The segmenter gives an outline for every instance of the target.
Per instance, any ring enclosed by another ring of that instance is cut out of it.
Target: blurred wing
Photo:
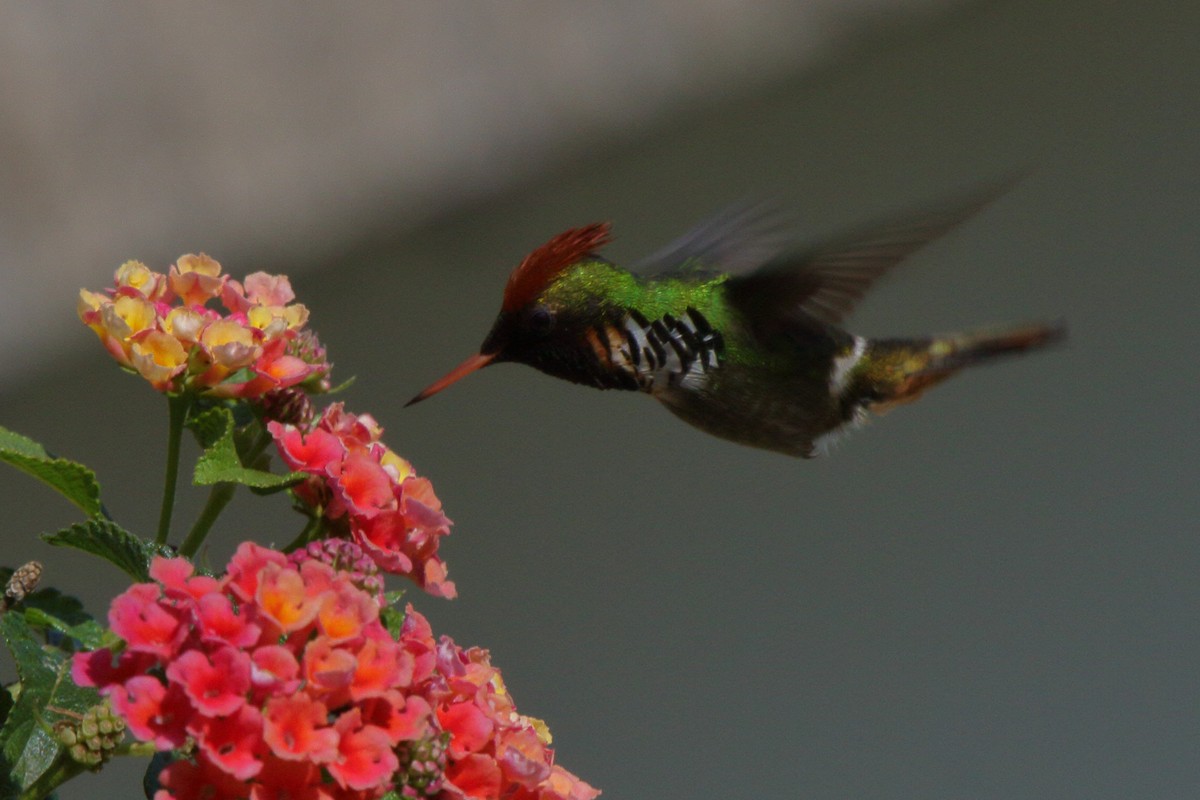
[[[831,325],[839,325],[878,278],[918,249],[941,236],[977,211],[996,195],[993,191],[986,198],[948,210],[878,227],[856,236],[848,237],[802,251],[781,253],[752,271],[734,275],[726,284],[729,301],[752,320],[767,325],[783,318],[800,319],[805,318]]]
[[[709,218],[663,248],[632,266],[633,271],[647,276],[662,277],[674,274],[699,272],[740,274],[755,270],[772,261],[788,250],[795,247],[797,225],[782,212],[777,204],[746,201],[730,207]]]

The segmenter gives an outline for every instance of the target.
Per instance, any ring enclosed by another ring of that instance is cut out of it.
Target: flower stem
[[[115,756],[151,757],[156,754],[157,750],[154,742],[124,742],[115,749],[111,755]]]
[[[323,524],[324,518],[319,514],[311,516],[304,528],[292,542],[282,548],[283,552],[291,552],[298,549],[314,539],[321,529]]]
[[[162,501],[156,540],[156,544],[166,544],[168,539],[176,491],[182,434],[184,425],[191,405],[191,397],[186,394],[168,395],[169,413],[169,424],[166,468]]]
[[[255,463],[273,440],[273,438],[264,425],[259,431],[254,441],[249,448],[242,463],[247,467],[256,468]]]
[[[179,550],[180,555],[189,558],[195,554],[206,537],[214,522],[235,494],[237,484],[230,482],[222,482],[214,485],[210,491],[208,499],[200,515],[195,522],[181,546]]]

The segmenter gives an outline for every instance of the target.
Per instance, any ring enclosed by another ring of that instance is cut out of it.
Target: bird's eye
[[[550,309],[545,306],[537,306],[531,312],[529,318],[529,327],[535,333],[542,335],[549,333],[554,325],[554,316]]]

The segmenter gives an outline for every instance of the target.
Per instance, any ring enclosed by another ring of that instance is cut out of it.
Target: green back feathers
[[[610,263],[599,260],[589,260],[577,264],[565,271],[542,295],[541,301],[567,308],[577,308],[598,305],[609,309],[636,310],[649,319],[658,319],[669,313],[679,317],[691,306],[706,316],[714,327],[720,328],[729,322],[729,309],[722,297],[722,286],[728,276],[699,275],[692,277],[676,277],[657,279],[643,279]]]

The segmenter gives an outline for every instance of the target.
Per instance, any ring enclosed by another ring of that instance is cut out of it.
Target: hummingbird
[[[552,376],[591,387],[648,393],[685,422],[713,435],[745,445],[805,458],[821,454],[842,434],[863,424],[869,417],[910,401],[965,367],[1048,345],[1066,334],[1061,323],[1035,323],[916,338],[869,338],[848,333],[841,323],[877,279],[912,253],[950,230],[983,205],[977,202],[946,211],[889,223],[813,245],[802,245],[775,207],[745,203],[709,219],[628,271],[599,254],[612,239],[610,222],[566,230],[531,252],[509,275],[498,316],[478,351],[406,404],[422,401],[482,367],[502,362],[521,362]]]

